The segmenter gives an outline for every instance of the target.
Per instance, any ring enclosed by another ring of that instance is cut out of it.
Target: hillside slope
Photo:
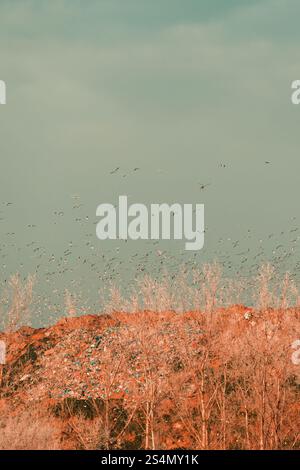
[[[0,448],[53,448],[68,449],[135,448],[171,449],[178,448],[216,449],[300,449],[300,365],[293,365],[291,344],[300,336],[300,313],[298,309],[258,312],[238,305],[226,309],[219,309],[209,313],[189,312],[184,314],[147,312],[132,314],[92,315],[75,318],[64,318],[54,325],[43,329],[24,327],[15,332],[0,334],[0,339],[7,344],[7,357],[1,373],[1,427]]]

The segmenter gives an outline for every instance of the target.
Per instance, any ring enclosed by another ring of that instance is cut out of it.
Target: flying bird
[[[211,185],[211,183],[204,184],[198,183],[200,186],[200,190],[203,190],[207,187]]]

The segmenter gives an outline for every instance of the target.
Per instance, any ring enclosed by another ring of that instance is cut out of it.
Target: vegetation
[[[149,277],[139,281],[135,292],[126,301],[115,286],[109,286],[110,297],[106,299],[105,314],[63,318],[53,326],[38,330],[28,327],[17,328],[22,312],[28,312],[30,302],[25,302],[26,292],[30,300],[32,293],[30,285],[21,288],[16,279],[10,284],[15,296],[9,308],[9,328],[0,337],[7,342],[7,362],[2,371],[1,390],[0,448],[125,449],[300,449],[300,366],[292,362],[292,345],[300,336],[300,310],[298,290],[288,273],[281,282],[271,265],[263,266],[252,284],[253,304],[249,307],[229,301],[243,297],[246,288],[243,280],[233,281],[223,280],[220,267],[213,263],[192,274],[192,282],[185,272],[179,272],[171,290],[169,277],[159,284]],[[10,319],[15,311],[18,318]],[[67,301],[72,298],[68,292]]]

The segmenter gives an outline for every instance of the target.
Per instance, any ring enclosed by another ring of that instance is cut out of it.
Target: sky
[[[101,272],[101,255],[117,251],[117,256],[126,259],[137,251],[142,256],[150,246],[142,242],[100,242],[95,235],[96,207],[103,202],[117,203],[119,195],[128,195],[130,201],[148,204],[158,202],[205,203],[205,248],[196,255],[200,263],[228,253],[233,257],[232,266],[238,265],[232,246],[235,241],[255,254],[263,244],[267,259],[278,244],[283,243],[283,250],[296,249],[298,244],[290,230],[296,229],[299,218],[298,200],[300,107],[291,104],[291,82],[300,78],[299,54],[300,34],[299,23],[300,5],[298,0],[184,0],[100,0],[96,1],[58,0],[0,0],[0,79],[5,80],[7,88],[7,104],[0,107],[0,188],[1,282],[17,271],[27,274],[38,269],[41,282],[46,279],[51,255],[58,258],[72,245],[71,264],[79,264],[73,273],[54,274],[54,281],[64,288],[74,278],[79,282],[88,282],[92,289],[97,289],[96,273],[82,265],[82,259],[94,260]],[[163,243],[158,247],[180,257],[183,242]],[[119,282],[127,283],[127,267]],[[33,240],[40,251],[28,246]],[[116,174],[109,174],[116,166],[121,168]],[[201,184],[210,184],[201,191]]]

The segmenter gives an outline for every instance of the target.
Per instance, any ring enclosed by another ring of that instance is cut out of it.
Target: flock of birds
[[[9,211],[13,211],[15,203],[9,201],[3,202],[0,211],[0,264],[1,268],[0,289],[5,289],[12,274],[18,270],[25,280],[28,272],[35,273],[42,292],[37,295],[41,316],[45,315],[44,309],[57,313],[61,312],[63,295],[66,289],[75,293],[77,301],[81,303],[83,309],[94,310],[97,306],[99,287],[112,283],[120,285],[125,281],[135,280],[148,273],[157,280],[168,271],[171,279],[176,276],[179,266],[186,272],[200,265],[205,257],[202,252],[186,252],[180,244],[180,249],[170,248],[167,242],[152,240],[144,241],[138,248],[134,241],[120,240],[109,242],[105,246],[98,241],[95,234],[95,221],[88,215],[84,202],[79,195],[72,195],[70,205],[53,211],[51,221],[53,225],[60,225],[64,219],[80,225],[81,229],[74,240],[68,240],[60,250],[51,250],[48,244],[42,243],[35,234],[40,227],[38,222],[27,224],[29,241],[23,245],[18,244],[17,231],[3,229],[10,225]],[[224,272],[234,276],[252,276],[267,259],[275,267],[291,271],[292,276],[299,276],[300,264],[295,255],[300,237],[294,216],[290,222],[291,227],[279,234],[271,233],[263,240],[257,240],[253,231],[249,228],[241,241],[227,237],[218,237],[213,242],[214,234],[210,234],[209,245],[215,244],[209,255],[209,260],[216,260],[223,266]],[[121,167],[115,167],[109,172],[110,176],[119,175],[125,178],[129,173],[123,173]],[[198,183],[199,191],[206,191],[213,184],[209,183]],[[140,171],[140,167],[135,167],[131,170],[134,174]],[[220,168],[227,168],[227,164],[220,163]],[[205,232],[210,231],[207,226]],[[127,247],[123,249],[125,242]]]

